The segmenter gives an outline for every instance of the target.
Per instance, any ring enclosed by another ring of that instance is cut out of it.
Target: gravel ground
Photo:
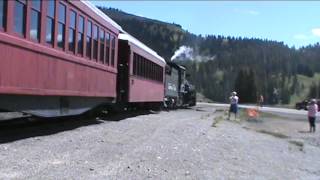
[[[213,107],[202,105],[192,109],[186,109],[167,112],[163,111],[157,114],[130,114],[126,116],[92,120],[77,119],[63,120],[49,120],[41,122],[23,124],[5,123],[0,124],[0,179],[149,179],[320,179],[320,147],[306,140],[302,147],[298,144],[292,143],[290,138],[281,138],[265,133],[256,132],[261,127],[224,120],[219,122],[215,127],[211,127],[216,116],[220,116],[221,112],[215,112]],[[317,133],[305,135],[311,137],[319,135]]]

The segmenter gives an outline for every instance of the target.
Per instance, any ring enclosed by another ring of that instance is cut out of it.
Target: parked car
[[[307,107],[310,101],[311,100],[304,100],[300,102],[297,102],[295,106],[295,107],[297,110],[301,110],[302,109],[307,110]],[[320,99],[315,100],[317,101],[317,104],[319,108],[318,111],[320,111]]]
[[[300,102],[297,102],[295,106],[295,107],[297,110],[301,110],[302,109],[307,110],[307,106],[309,102],[308,100],[304,100]]]

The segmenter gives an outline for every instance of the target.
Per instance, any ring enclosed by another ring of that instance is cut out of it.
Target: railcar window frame
[[[100,48],[100,52],[99,61],[103,64],[105,64],[105,30],[103,28],[99,28],[99,34],[100,46],[99,50]]]
[[[114,67],[115,67],[115,56],[116,56],[115,52],[115,48],[116,44],[115,43],[116,39],[114,35],[112,33],[111,38],[111,66]]]
[[[142,56],[135,52],[133,52],[133,68],[132,75],[147,80],[159,82],[163,82],[163,67],[152,61]]]
[[[88,20],[87,20],[87,27],[86,25],[87,30],[86,33],[87,31],[86,38],[86,56],[88,59],[92,59],[92,21]]]
[[[58,4],[58,16],[57,20],[58,30],[56,39],[57,41],[57,48],[60,49],[64,50],[65,48],[65,43],[66,37],[65,39],[66,31],[66,21],[67,5],[63,3],[61,0]],[[60,38],[59,36],[61,36],[61,40]],[[64,16],[61,16],[62,15]]]
[[[160,82],[163,82],[163,67],[159,66],[160,68]]]
[[[139,76],[142,77],[143,77],[143,60],[142,56],[139,56],[139,62],[140,60],[139,65]]]
[[[154,71],[155,63],[152,62],[151,67],[151,76],[152,80],[156,80],[154,78]]]
[[[77,13],[74,9],[70,8],[69,9],[69,30],[68,34],[69,32],[68,39],[68,51],[73,53],[74,54],[75,54],[76,46],[76,33],[77,35],[76,31],[77,27],[76,29],[77,21]]]
[[[31,41],[38,42],[38,43],[40,42],[41,34],[41,14],[42,2],[44,1],[38,0],[29,0],[30,3],[31,1],[30,12],[30,19],[29,36]],[[34,30],[34,28],[36,29],[36,38],[33,34],[32,30]],[[36,3],[33,2],[37,2],[40,4],[36,4],[39,6],[34,6]],[[34,24],[33,25],[34,21],[35,20],[37,20],[36,24]],[[36,19],[33,18],[35,17],[32,15],[36,15],[37,16]],[[33,27],[34,25],[35,25],[35,27]]]
[[[149,79],[150,79],[150,73],[149,71],[150,67],[149,69],[150,65],[150,61],[148,60],[146,60],[146,78]]]
[[[152,63],[152,79],[155,80],[155,63]]]
[[[54,0],[47,0],[47,4],[46,9],[47,10],[46,19],[45,42],[46,44],[51,46],[52,47],[54,46],[55,36],[54,38],[55,30],[55,14],[56,4]]]
[[[2,11],[0,11],[2,14],[0,14],[0,22],[1,20],[0,27],[0,31],[5,31],[6,29],[7,15],[7,11],[8,7],[7,4],[8,6],[7,0],[1,0],[1,4],[2,3],[0,7],[2,7]]]
[[[81,56],[82,57],[83,57],[84,49],[84,32],[85,24],[85,20],[84,16],[83,16],[79,14],[78,17],[78,22],[77,29],[78,27],[77,37],[78,35],[77,41],[78,45],[77,43],[77,54]]]
[[[92,34],[93,38],[92,36],[93,41],[92,39],[93,43],[92,41],[93,45],[93,51],[92,49],[93,53],[91,54],[93,54],[93,58],[97,63],[98,61],[98,41],[99,43],[98,34],[99,33],[98,30],[99,29],[97,24],[95,22],[93,25]]]
[[[145,57],[144,60],[144,76],[147,80],[148,72],[147,68],[149,67],[147,67],[148,65],[148,61]]]
[[[27,5],[27,1],[25,0],[15,0],[13,12],[14,15],[13,20],[14,18],[13,30],[14,34],[20,37],[25,38],[26,36],[26,25]],[[22,5],[22,9],[17,9],[18,7],[18,5]],[[21,19],[20,22],[19,21],[19,19]],[[22,23],[20,24],[16,24],[18,23]],[[22,32],[20,32],[21,29]],[[19,25],[19,27],[18,26],[16,25]],[[19,30],[17,29],[19,28]]]
[[[145,79],[146,75],[146,61],[144,57],[142,57],[142,77],[144,77]]]
[[[133,60],[132,65],[133,63],[132,68],[132,74],[135,75],[136,75],[136,72],[137,68],[136,70],[137,66],[137,54],[135,53],[133,53]]]
[[[152,63],[150,60],[148,63],[148,79],[152,80],[152,74],[151,76],[152,72],[151,71]]]
[[[106,53],[105,51],[106,60],[105,60],[107,65],[110,65],[110,58],[111,60],[110,55],[111,54],[110,51],[111,47],[110,49],[111,41],[109,40],[111,40],[110,36],[110,32],[107,31],[106,34],[105,38],[106,42],[105,46],[107,47],[105,47],[106,51],[105,49]]]

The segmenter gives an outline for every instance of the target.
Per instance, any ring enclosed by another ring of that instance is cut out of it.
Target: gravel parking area
[[[304,143],[302,149],[299,144],[292,143],[290,138],[281,138],[265,133],[258,132],[253,126],[245,126],[240,123],[224,120],[218,123],[216,127],[212,127],[215,117],[221,115],[221,111],[217,111],[211,106],[202,105],[191,109],[184,109],[167,112],[163,111],[159,113],[134,113],[91,120],[85,119],[75,119],[51,120],[29,123],[0,123],[0,179],[150,179],[320,179],[320,147],[311,143]],[[319,136],[316,134],[307,136]]]

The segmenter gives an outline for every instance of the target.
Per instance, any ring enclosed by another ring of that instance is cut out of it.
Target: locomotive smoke
[[[193,48],[186,46],[180,46],[178,50],[176,50],[174,54],[171,58],[171,62],[172,61],[175,59],[179,58],[184,59],[188,59],[193,60],[193,50],[194,52]]]
[[[176,50],[174,54],[171,58],[171,61],[176,60],[189,60],[201,62],[212,61],[216,59],[216,55],[210,56],[201,55],[191,47],[187,46],[180,46],[178,50]]]

